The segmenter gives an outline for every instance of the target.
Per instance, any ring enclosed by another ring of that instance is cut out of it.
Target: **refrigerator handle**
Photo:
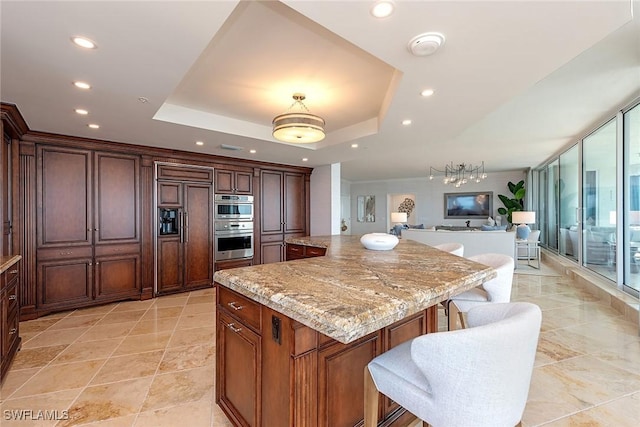
[[[184,219],[185,227],[184,225],[185,230],[184,235],[185,236],[184,241],[187,242],[189,241],[189,225],[188,214],[185,210],[184,215]]]
[[[184,239],[184,235],[183,216],[181,208],[178,213],[179,217],[179,227],[180,243],[183,243]]]

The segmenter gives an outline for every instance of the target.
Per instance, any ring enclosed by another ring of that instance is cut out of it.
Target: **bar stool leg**
[[[377,427],[378,421],[378,407],[379,393],[372,378],[371,374],[367,366],[365,366],[364,371],[364,427]]]

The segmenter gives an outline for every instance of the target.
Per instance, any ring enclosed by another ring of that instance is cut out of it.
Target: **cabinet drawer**
[[[134,244],[114,245],[103,245],[95,247],[95,257],[114,255],[125,254],[135,254],[140,253],[140,245],[135,243]]]
[[[247,325],[260,332],[261,322],[261,312],[259,304],[223,286],[218,286],[218,305],[226,311]]]
[[[14,344],[15,340],[17,340],[19,336],[19,321],[18,312],[16,311],[8,315],[6,327],[4,331],[3,344],[2,342],[3,350],[4,355],[11,349]]]
[[[6,290],[4,294],[4,298],[6,299],[5,303],[5,307],[7,307],[7,313],[10,314],[18,310],[18,296],[17,294],[18,288],[15,283],[9,286]]]
[[[283,236],[280,232],[280,234],[273,234],[269,235],[261,234],[261,235],[260,239],[261,243],[274,242],[282,241],[283,240]]]
[[[38,261],[57,259],[89,258],[93,257],[92,256],[92,246],[84,246],[80,247],[69,247],[53,248],[41,249],[37,250],[37,255]]]
[[[308,257],[324,256],[326,252],[326,248],[308,246],[306,249],[305,255]]]
[[[304,247],[300,245],[296,244],[287,244],[287,250],[286,248],[287,253],[287,257],[288,259],[294,256],[296,256],[300,257],[304,256]]]

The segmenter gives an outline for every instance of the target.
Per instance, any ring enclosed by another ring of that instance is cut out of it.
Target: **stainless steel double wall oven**
[[[214,197],[214,219],[215,261],[252,258],[254,254],[254,197],[249,195],[240,195],[216,194]]]

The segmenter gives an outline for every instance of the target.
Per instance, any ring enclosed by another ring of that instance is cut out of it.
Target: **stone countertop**
[[[404,238],[392,251],[373,251],[365,249],[359,241],[360,236],[313,236],[286,240],[286,242],[327,248],[327,256],[216,271],[214,277],[216,282],[330,337],[346,344],[447,299],[451,296],[472,288],[496,276],[495,269]]]
[[[11,256],[4,256],[0,257],[0,273],[3,273],[17,263],[22,257],[19,255],[15,255]]]

